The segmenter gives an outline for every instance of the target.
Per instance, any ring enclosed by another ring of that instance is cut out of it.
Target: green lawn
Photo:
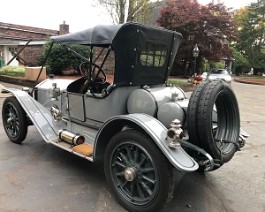
[[[184,81],[172,79],[170,79],[169,81],[168,79],[168,84],[171,84],[177,86],[188,86],[191,84],[187,82],[189,81]]]
[[[25,67],[23,66],[5,66],[1,68],[0,69],[0,75],[12,76],[17,77],[24,77],[25,73]]]

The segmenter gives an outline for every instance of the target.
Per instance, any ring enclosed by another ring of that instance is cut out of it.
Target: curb
[[[244,80],[245,79],[234,78],[235,83],[236,82],[248,84],[258,85],[265,86],[265,83],[263,82],[259,82]]]
[[[11,96],[11,94],[7,93],[2,93],[2,88],[3,90],[4,86],[0,84],[0,98],[5,98]]]
[[[29,87],[33,88],[35,85],[36,84],[35,81],[26,80],[22,78],[16,77],[9,77],[1,75],[0,76],[0,81],[7,83],[18,85]]]

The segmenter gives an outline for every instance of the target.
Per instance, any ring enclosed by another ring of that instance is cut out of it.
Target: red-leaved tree
[[[198,3],[197,0],[167,0],[166,4],[160,11],[160,16],[157,21],[160,26],[162,27],[182,33],[183,37],[183,41],[180,47],[176,60],[179,61],[183,61],[187,69],[187,65],[194,60],[192,53],[194,46],[197,42],[200,52],[197,65],[199,66],[203,58],[210,60],[218,60],[231,57],[231,52],[228,46],[228,41],[236,39],[235,26],[232,15],[229,8],[225,7],[222,3],[215,4],[211,3],[205,6]]]

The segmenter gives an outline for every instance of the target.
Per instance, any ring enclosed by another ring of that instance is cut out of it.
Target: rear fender
[[[105,149],[109,140],[117,133],[122,130],[126,127],[131,128],[136,128],[136,129],[144,132],[151,137],[154,142],[174,167],[181,171],[194,171],[198,169],[198,165],[196,161],[191,157],[180,147],[176,149],[173,149],[169,147],[166,140],[167,134],[167,128],[163,124],[153,117],[145,114],[130,114],[128,115],[123,115],[114,117],[108,120],[101,128],[98,133],[95,141],[94,150],[94,160],[102,158],[104,154]]]

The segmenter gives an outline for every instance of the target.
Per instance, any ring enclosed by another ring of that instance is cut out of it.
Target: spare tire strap
[[[181,144],[184,149],[185,147],[197,152],[198,153],[206,157],[208,159],[206,160],[201,160],[201,158],[200,157],[196,157],[196,160],[199,160],[199,164],[205,166],[204,171],[210,171],[214,169],[214,167],[220,167],[220,161],[216,159],[213,159],[212,156],[203,149],[185,140],[181,140]]]

